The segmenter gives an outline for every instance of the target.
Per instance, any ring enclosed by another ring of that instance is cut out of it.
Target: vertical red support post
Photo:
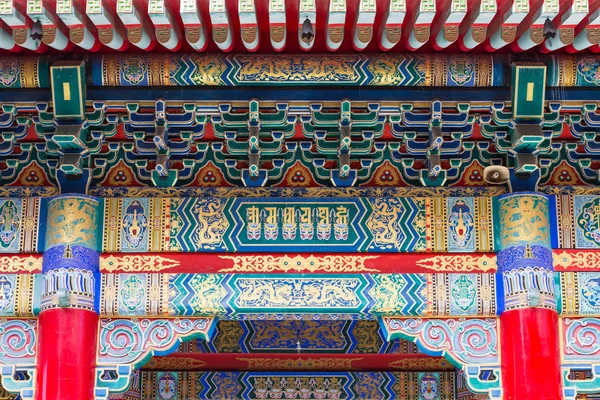
[[[98,228],[98,199],[87,196],[70,195],[57,197],[49,201],[48,208],[46,243],[43,266],[44,284],[42,296],[41,311],[39,316],[37,376],[35,398],[39,400],[54,400],[58,399],[79,400],[90,400],[94,398],[96,352],[97,348],[98,315],[95,309],[95,297],[96,283],[99,277]]]
[[[501,359],[501,368],[504,400],[562,400],[562,390],[558,335],[558,317],[553,287],[553,271],[550,238],[549,207],[547,196],[529,193],[507,195],[498,199],[500,219],[500,251],[498,255],[499,279],[503,279],[504,301],[500,319]]]

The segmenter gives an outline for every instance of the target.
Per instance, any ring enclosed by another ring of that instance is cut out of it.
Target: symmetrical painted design
[[[102,274],[100,313],[107,316],[159,316],[164,315],[193,317],[213,315],[229,319],[251,319],[255,317],[270,319],[299,317],[308,318],[318,309],[323,319],[339,319],[343,316],[350,319],[374,317],[381,315],[425,316],[461,315],[468,316],[496,314],[495,277],[490,274],[381,274],[341,275],[337,274],[319,275],[314,274],[294,275],[271,274],[266,275],[246,274]]]
[[[578,394],[586,395],[585,394],[597,392],[598,383],[600,380],[600,363],[598,363],[599,348],[598,344],[600,329],[600,320],[597,318],[562,318],[560,325],[561,357],[562,366],[563,390],[564,398],[570,400],[576,400]],[[572,375],[576,371],[586,371],[584,379],[578,379]]]

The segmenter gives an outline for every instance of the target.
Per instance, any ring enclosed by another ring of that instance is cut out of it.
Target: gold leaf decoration
[[[333,272],[337,273],[350,272],[379,272],[379,269],[369,268],[365,267],[364,262],[370,259],[377,259],[379,256],[305,256],[298,255],[293,257],[287,255],[281,256],[276,256],[269,255],[265,256],[219,256],[220,258],[231,260],[235,263],[231,268],[223,268],[218,272],[269,272],[281,270],[285,272],[291,271],[298,272],[306,271],[311,272]]]
[[[454,370],[454,366],[444,358],[412,358],[408,359],[403,359],[392,362],[388,366],[395,369],[408,370],[419,370],[417,371],[434,370],[438,371],[441,370]]]
[[[593,251],[587,251],[571,252],[563,251],[562,253],[553,253],[553,261],[554,265],[564,268],[587,269],[600,269],[600,253]]]
[[[116,271],[125,272],[154,272],[172,268],[179,266],[181,262],[166,257],[154,255],[136,255],[114,256],[113,255],[106,257],[101,257],[100,262],[100,270],[107,272],[112,272]]]
[[[8,273],[31,272],[42,269],[42,258],[40,257],[30,256],[26,257],[20,256],[2,256],[0,259],[0,273]]]
[[[352,370],[352,363],[364,359],[362,358],[309,358],[305,359],[297,358],[282,359],[272,358],[240,358],[236,360],[247,363],[247,369],[252,371],[273,370]]]
[[[467,255],[440,255],[420,260],[415,263],[420,267],[440,272],[462,272],[481,271],[485,272],[495,270],[497,269],[496,256],[491,257],[484,255],[479,256]]]

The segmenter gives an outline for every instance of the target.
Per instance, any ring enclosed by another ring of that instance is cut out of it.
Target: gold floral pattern
[[[292,257],[286,255],[282,256],[276,256],[269,255],[265,256],[219,256],[220,258],[234,261],[234,266],[222,269],[218,272],[265,272],[282,271],[287,272],[291,271],[298,272],[335,272],[339,273],[346,272],[379,272],[379,269],[367,268],[364,264],[366,260],[377,259],[378,256],[305,256],[299,255]]]

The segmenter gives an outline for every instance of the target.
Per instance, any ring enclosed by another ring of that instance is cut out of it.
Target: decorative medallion
[[[298,272],[326,272],[330,273],[355,272],[379,272],[379,269],[369,268],[364,265],[367,260],[377,259],[377,256],[300,256],[290,257],[286,255],[282,256],[256,256],[252,255],[246,256],[218,256],[223,259],[233,260],[234,266],[222,269],[218,272],[233,272],[237,273],[244,272],[269,272],[280,271],[287,272],[291,271]]]
[[[256,26],[252,26],[250,27],[242,27],[241,31],[242,39],[244,42],[248,43],[252,43],[256,40],[257,36],[257,28]]]
[[[589,42],[593,45],[600,43],[600,28],[586,28],[587,38]]]
[[[0,60],[0,82],[3,86],[7,87],[11,87],[15,85],[18,81],[19,77],[19,60],[15,57],[2,57]]]
[[[363,43],[367,43],[371,41],[372,37],[372,27],[370,26],[362,26],[357,28],[357,36],[359,41]]]
[[[564,159],[557,167],[551,169],[550,174],[551,174],[546,184],[550,185],[559,186],[567,186],[586,185],[581,179],[576,169],[572,166]]]
[[[475,246],[469,246],[473,235],[474,224],[474,220],[471,209],[464,199],[457,199],[450,208],[450,214],[448,220],[449,248],[455,249],[467,249],[473,251]]]
[[[124,161],[120,160],[117,164],[108,170],[106,177],[101,185],[110,186],[122,186],[124,187],[139,186],[139,182],[135,179],[135,175],[133,170],[130,166],[126,165]]]
[[[446,41],[453,43],[454,42],[458,39],[459,30],[459,26],[454,25],[452,26],[445,26],[443,30],[444,37]]]
[[[200,169],[196,176],[195,184],[198,186],[209,187],[213,187],[228,186],[224,176],[220,169],[210,160],[205,166]]]
[[[341,42],[343,38],[343,27],[332,27],[330,28],[329,29],[329,39],[332,43],[336,43],[336,44]]]
[[[121,62],[121,74],[124,80],[131,85],[136,85],[143,81],[146,75],[147,71],[147,65],[145,57],[141,56],[133,55],[128,55],[123,58]]]
[[[543,31],[543,27],[534,27],[530,28],[530,37],[532,41],[536,44],[539,44],[543,42],[544,36]]]
[[[298,357],[286,359],[276,358],[258,358],[254,357],[250,358],[242,357],[238,357],[236,360],[247,363],[246,369],[253,371],[260,371],[279,370],[283,371],[298,370],[321,370],[325,371],[332,370],[353,370],[352,362],[360,361],[364,358],[298,358]]]
[[[389,160],[385,160],[375,171],[373,174],[373,177],[370,183],[372,183],[377,186],[397,186],[405,184],[401,179],[400,172],[397,167],[392,164]]]
[[[458,85],[461,86],[465,85],[467,82],[471,81],[474,73],[475,67],[472,61],[472,57],[465,55],[457,55],[451,57],[448,68],[451,80]]]
[[[56,30],[57,28],[53,26],[49,26],[47,27],[43,27],[42,32],[42,42],[47,45],[53,43],[56,38]]]
[[[144,206],[139,200],[132,200],[126,208],[122,226],[124,239],[130,249],[137,249],[143,241],[147,240],[148,220]]]
[[[69,36],[71,41],[76,44],[81,44],[84,38],[84,29],[83,25],[78,27],[70,28],[69,32]]]
[[[516,27],[514,26],[503,26],[501,29],[501,39],[507,43],[511,43],[515,40],[516,36]]]
[[[99,28],[98,30],[98,34],[100,42],[105,45],[109,44],[113,39],[114,37],[114,27],[110,27],[112,28]]]
[[[423,43],[427,42],[429,40],[430,30],[429,26],[420,26],[414,28],[414,33],[415,37],[418,42]]]
[[[581,291],[581,296],[590,306],[595,307],[600,307],[600,278],[593,278],[595,279],[590,279],[582,286]]]
[[[559,37],[561,41],[564,45],[569,45],[573,43],[574,37],[574,29],[572,28],[563,28],[559,29]]]
[[[577,217],[577,224],[584,238],[592,242],[597,246],[600,246],[600,197],[597,197],[582,205],[579,215]]]
[[[13,287],[13,283],[8,277],[4,275],[0,275],[0,311],[4,310],[7,307],[12,303],[13,299],[14,292]]]
[[[19,232],[20,224],[20,211],[14,201],[10,200],[5,201],[0,203],[0,248],[4,249],[11,248],[16,239]]]
[[[110,273],[119,272],[157,272],[168,269],[177,267],[181,264],[179,261],[165,257],[156,255],[121,255],[117,256],[113,255],[106,256],[102,255],[100,259],[100,271]]]
[[[136,275],[129,275],[120,285],[121,289],[118,297],[121,304],[128,312],[133,312],[142,307],[145,301],[145,286],[143,281]]]
[[[159,43],[163,44],[168,42],[171,38],[171,27],[169,26],[161,26],[156,28],[156,36]]]
[[[579,61],[577,65],[577,70],[579,74],[583,77],[586,82],[591,83],[597,86],[600,86],[600,60],[595,56],[586,56]]]
[[[476,296],[476,291],[474,282],[465,275],[460,275],[457,281],[454,282],[452,286],[451,295],[454,302],[458,307],[458,308],[464,312],[466,312],[475,304]]]
[[[426,373],[422,374],[419,374],[419,391],[420,399],[427,400],[438,400],[440,395],[439,390],[439,385],[438,380],[434,374],[430,373]]]
[[[283,26],[271,26],[270,29],[271,40],[276,43],[278,43],[284,40],[285,34],[285,27]]]
[[[133,44],[136,44],[140,42],[142,38],[143,34],[143,30],[141,26],[139,27],[135,27],[127,28],[127,37],[129,41]]]
[[[42,256],[33,256],[31,255],[26,257],[20,256],[0,256],[0,273],[30,273],[37,272],[42,270]]]
[[[214,27],[213,25],[213,39],[217,44],[221,44],[226,42],[228,37],[228,28],[226,27]]]
[[[296,161],[296,163],[292,167],[288,169],[282,182],[285,183],[285,186],[296,187],[302,187],[317,186],[313,178],[311,171],[300,161]]]
[[[472,36],[473,40],[477,43],[481,43],[486,40],[487,34],[487,28],[484,26],[473,26],[472,29]]]
[[[400,41],[401,33],[401,28],[399,27],[393,27],[389,28],[385,28],[385,33],[387,41],[393,44],[395,44]]]
[[[185,30],[185,36],[187,41],[191,43],[196,43],[200,40],[201,34],[201,27],[186,27]]]
[[[17,45],[22,45],[27,41],[28,37],[28,29],[26,28],[13,28],[13,39]]]

